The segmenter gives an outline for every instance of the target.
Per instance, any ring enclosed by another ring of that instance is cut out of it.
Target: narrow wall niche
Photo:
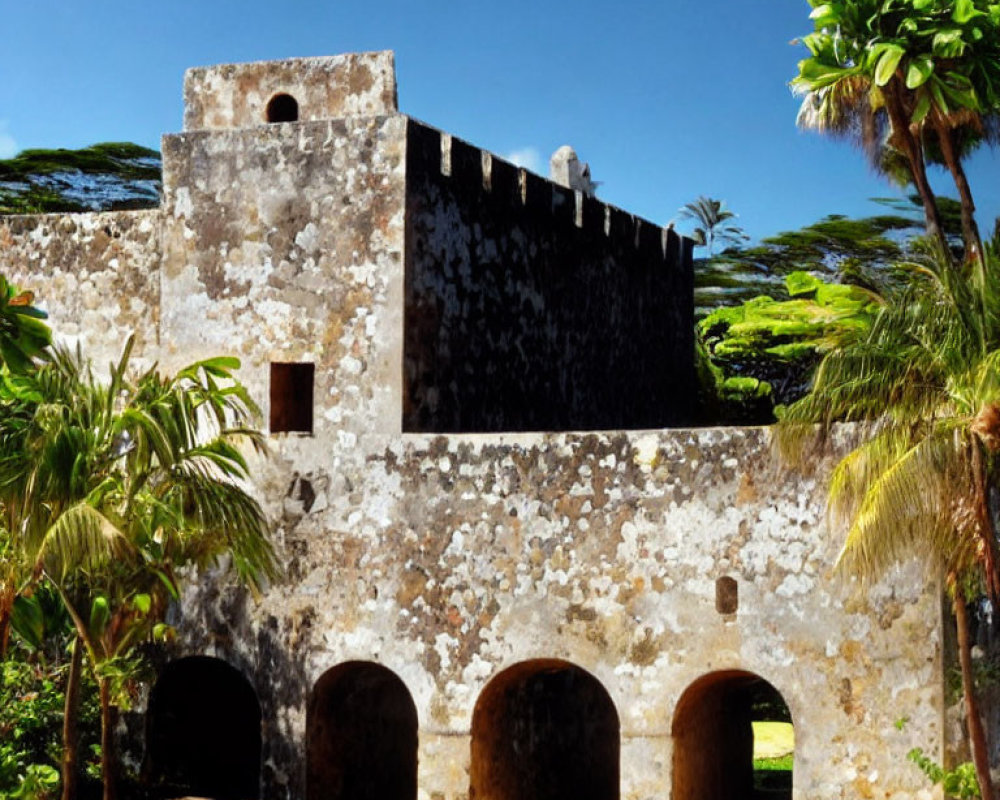
[[[313,434],[313,401],[315,370],[315,365],[311,363],[295,363],[273,362],[270,365],[270,388],[269,392],[270,404],[269,427],[271,433],[300,433]]]
[[[738,591],[738,582],[733,578],[728,576],[724,576],[717,579],[716,584],[716,609],[719,614],[727,615],[737,613],[739,604]]]
[[[299,109],[298,102],[290,95],[286,93],[280,93],[272,97],[267,106],[266,111],[266,119],[268,123],[277,123],[296,122],[299,118]]]

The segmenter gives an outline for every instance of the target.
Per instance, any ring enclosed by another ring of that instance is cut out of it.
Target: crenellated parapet
[[[652,428],[690,423],[694,393],[691,242],[619,209],[549,181],[452,136],[410,119],[407,128],[406,331],[404,428],[421,431]]]

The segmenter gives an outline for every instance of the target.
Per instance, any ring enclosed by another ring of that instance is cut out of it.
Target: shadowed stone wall
[[[407,132],[406,312],[404,429],[430,432],[650,428],[690,424],[695,403],[691,242],[580,193],[564,188],[410,119]]]

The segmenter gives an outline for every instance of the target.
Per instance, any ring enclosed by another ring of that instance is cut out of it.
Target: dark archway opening
[[[560,660],[538,660],[520,663],[499,674],[486,686],[476,704],[472,724],[470,797],[479,800],[615,800],[619,798],[619,718],[613,702],[599,681],[581,668]]]
[[[242,673],[219,659],[197,656],[180,659],[168,664],[159,677],[151,693],[147,718],[147,759],[153,797],[165,798],[194,796],[228,800],[250,800],[259,796],[261,749],[261,712],[255,691]]]
[[[787,705],[777,690],[769,683],[753,673],[733,670],[712,673],[697,680],[685,691],[677,705],[672,726],[673,748],[672,800],[790,800],[792,790],[791,717]],[[755,743],[755,731],[760,740]]]
[[[307,800],[414,800],[417,795],[417,712],[411,696],[403,682],[390,670],[370,662],[346,662],[325,672],[316,683],[311,694],[307,711]]]
[[[298,102],[290,95],[286,93],[281,93],[274,96],[269,102],[266,109],[266,118],[268,123],[275,123],[296,122],[299,118],[299,109]]]

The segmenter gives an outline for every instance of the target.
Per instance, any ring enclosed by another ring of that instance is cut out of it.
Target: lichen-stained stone
[[[185,132],[163,139],[164,205],[157,211],[0,218],[0,270],[38,295],[61,336],[80,339],[98,363],[115,356],[132,330],[143,357],[169,368],[224,352],[242,358],[241,377],[274,426],[267,459],[250,454],[253,484],[272,526],[284,574],[257,599],[210,572],[193,576],[171,617],[179,636],[161,658],[221,658],[252,687],[261,712],[260,798],[305,798],[308,775],[347,775],[344,765],[306,763],[350,751],[335,720],[315,718],[324,707],[364,708],[346,689],[318,702],[312,691],[323,675],[352,675],[364,692],[395,686],[377,719],[354,721],[367,735],[416,709],[416,785],[418,800],[469,800],[474,772],[490,787],[511,753],[589,752],[619,759],[593,771],[609,786],[617,770],[621,800],[670,798],[675,763],[690,784],[699,777],[687,743],[726,738],[746,750],[747,732],[704,727],[747,710],[727,706],[725,690],[757,676],[780,693],[795,723],[794,800],[929,800],[936,795],[904,755],[917,745],[940,761],[955,743],[958,722],[945,712],[945,631],[939,593],[914,566],[902,569],[866,594],[831,573],[843,532],[827,527],[824,484],[837,449],[803,475],[775,462],[767,429],[649,430],[657,393],[690,390],[690,243],[594,199],[579,197],[397,113],[391,54],[217,67],[188,73]],[[560,433],[469,433],[467,419],[487,420],[479,430],[534,426],[531,402],[564,404]],[[296,96],[300,121],[266,125],[261,115],[275,92]],[[156,775],[141,744],[146,722],[132,718],[127,763]],[[643,373],[643,340],[672,374]],[[281,389],[282,419],[300,420],[286,431],[270,414],[271,396]],[[513,743],[475,727],[500,719]],[[681,401],[657,425],[683,421]],[[531,738],[558,728],[553,749]],[[599,418],[627,430],[588,431]],[[323,731],[324,743],[309,747],[306,730]],[[409,735],[398,749],[414,770]],[[531,764],[518,779],[542,774]],[[309,414],[283,414],[305,403]]]
[[[34,291],[41,307],[50,313],[50,323],[62,341],[80,341],[96,362],[102,364],[118,357],[127,335],[135,334],[137,355],[148,353],[158,345],[161,233],[161,210],[14,216],[0,216],[0,272],[19,287]]]
[[[277,94],[288,94],[297,101],[300,121],[305,121],[391,114],[397,111],[394,59],[391,51],[356,53],[327,57],[290,59],[278,62],[259,62],[192,68],[186,72],[184,86],[184,130],[215,130],[253,127],[267,123],[267,104]]]
[[[252,131],[197,132],[165,137],[165,203],[162,331],[165,354],[170,361],[228,351],[244,360],[243,379],[262,390],[258,397],[266,400],[269,362],[314,362],[315,434],[349,445],[361,435],[400,429],[399,395],[402,328],[403,165],[405,118],[397,115],[283,125]]]
[[[592,673],[609,692],[622,722],[622,798],[666,796],[670,785],[670,734],[679,700],[687,687],[709,672],[735,670],[751,671],[776,687],[790,708],[796,731],[795,796],[817,798],[871,796],[928,797],[923,779],[904,758],[911,746],[937,747],[942,740],[941,605],[911,571],[879,588],[870,601],[830,577],[839,542],[824,523],[822,475],[802,478],[772,462],[767,431],[736,429],[616,434],[403,436],[387,438],[382,449],[307,476],[311,484],[326,487],[308,512],[288,491],[288,471],[272,461],[265,484],[287,559],[285,582],[233,618],[201,587],[185,600],[185,630],[193,652],[210,651],[256,671],[259,691],[284,709],[285,739],[300,741],[303,704],[313,682],[329,668],[345,661],[374,661],[395,671],[413,695],[421,725],[420,790],[457,798],[467,791],[468,749],[458,746],[467,767],[455,770],[455,746],[442,747],[441,735],[468,740],[477,699],[488,682],[505,668],[530,659],[563,659]],[[722,616],[715,609],[715,579],[731,575],[740,584],[739,610]],[[257,651],[268,620],[278,621],[266,636],[277,639],[281,662],[268,661]],[[313,440],[311,448],[327,450],[332,444]]]

